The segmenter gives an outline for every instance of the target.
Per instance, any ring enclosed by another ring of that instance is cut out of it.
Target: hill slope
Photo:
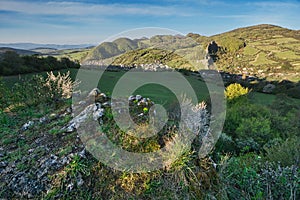
[[[247,74],[256,75],[262,77],[268,77],[272,79],[291,79],[295,80],[299,79],[300,65],[300,31],[292,30],[273,25],[263,24],[233,30],[228,32],[208,37],[197,35],[199,34],[187,34],[191,37],[201,43],[207,43],[213,40],[220,46],[224,48],[218,53],[218,59],[216,63],[219,69],[233,73],[240,74]]]
[[[133,40],[126,38],[119,38],[112,42],[106,42],[102,43],[98,46],[93,49],[89,54],[86,59],[89,60],[102,59],[109,58],[114,56],[119,55],[127,51],[132,50],[139,48],[139,47],[143,45],[137,40]]]
[[[5,52],[9,51],[12,51],[20,55],[31,55],[40,54],[40,53],[35,51],[29,50],[18,49],[6,47],[0,47],[0,58]]]
[[[186,65],[187,61],[193,60],[197,64],[196,69],[201,68],[201,62],[205,54],[205,49],[211,41],[216,41],[218,48],[216,55],[216,64],[219,70],[237,74],[253,75],[262,78],[266,77],[270,79],[277,80],[289,79],[295,81],[300,80],[300,30],[292,30],[273,25],[263,24],[249,27],[240,28],[220,34],[207,37],[198,34],[190,33],[186,37],[182,36],[160,35],[154,36],[149,39],[132,40],[127,38],[120,38],[112,42],[105,42],[94,48],[88,55],[86,60],[92,64],[102,63],[103,60],[110,58],[109,62],[103,63],[112,63],[118,65],[128,65],[132,64],[139,65],[149,63],[149,62],[166,64],[166,57],[161,55],[173,53],[178,55],[168,57],[168,63],[175,63],[175,65],[170,67],[181,68],[191,67]],[[177,57],[182,54],[186,61],[172,62],[171,59]],[[165,51],[163,54],[161,51],[150,50],[148,49],[159,49]],[[201,47],[202,51],[194,52]]]

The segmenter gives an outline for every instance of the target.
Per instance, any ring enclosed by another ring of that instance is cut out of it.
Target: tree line
[[[5,75],[3,76],[22,74],[35,72],[50,71],[63,69],[70,68],[79,68],[80,64],[76,62],[74,62],[67,58],[62,58],[59,60],[56,58],[52,56],[42,57],[38,55],[22,56],[13,51],[6,51],[0,58],[0,75]]]

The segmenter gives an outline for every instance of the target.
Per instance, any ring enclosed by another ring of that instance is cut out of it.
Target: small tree
[[[249,89],[248,88],[244,88],[244,87],[237,83],[233,83],[235,84],[231,84],[226,88],[225,93],[225,95],[228,100],[233,100],[245,95],[247,95],[249,93]]]

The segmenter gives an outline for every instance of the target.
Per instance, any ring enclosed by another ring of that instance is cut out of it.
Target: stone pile
[[[124,113],[126,108],[129,106],[129,110],[130,109],[134,110],[132,118],[136,118],[145,116],[150,108],[154,104],[149,98],[145,98],[140,95],[131,95],[126,102],[124,99],[113,99],[113,100],[108,97],[97,88],[95,88],[88,94],[87,98],[83,100],[72,106],[73,111],[77,112],[76,116],[65,126],[62,129],[63,131],[68,132],[72,132],[79,128],[83,124],[90,118],[103,124],[103,118],[105,115],[105,109],[108,109],[114,106],[114,109],[120,114]]]

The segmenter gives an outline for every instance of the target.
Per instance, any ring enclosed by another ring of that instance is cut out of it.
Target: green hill
[[[106,63],[110,63],[114,65],[123,65],[127,66],[146,64],[158,63],[168,65],[173,68],[185,68],[192,69],[192,65],[198,60],[205,55],[203,48],[196,42],[190,38],[183,36],[178,35],[174,36],[170,35],[157,35],[150,38],[151,39],[145,38],[141,39],[131,40],[127,38],[120,38],[112,42],[105,42],[94,48],[89,54],[86,58],[84,63],[88,63],[92,61],[103,61]],[[189,61],[193,63],[188,64]]]
[[[263,24],[259,25],[246,27],[211,36],[204,36],[194,33],[190,33],[186,36],[158,35],[154,36],[149,39],[145,38],[138,40],[133,40],[126,38],[120,38],[112,42],[104,42],[90,51],[84,61],[97,61],[92,63],[94,64],[103,60],[116,65],[139,65],[152,63],[171,64],[173,68],[201,69],[201,62],[206,54],[205,50],[211,41],[215,41],[218,46],[218,51],[215,56],[218,69],[235,74],[242,74],[255,76],[272,80],[282,80],[286,79],[296,81],[300,79],[300,30],[292,30],[273,25]],[[192,62],[192,65],[187,65],[188,62]]]
[[[218,59],[216,63],[219,69],[237,74],[249,74],[261,77],[267,77],[271,79],[286,79],[299,80],[300,74],[300,31],[292,30],[273,25],[264,24],[232,30],[228,32],[208,37],[203,36],[196,34],[188,34],[188,36],[193,38],[201,43],[208,43],[213,40],[218,44],[221,48],[218,54]]]
[[[88,55],[86,59],[89,60],[102,59],[109,58],[114,56],[119,55],[127,51],[132,50],[139,48],[139,46],[141,46],[140,42],[137,40],[133,40],[126,38],[119,38],[112,42],[106,42],[102,43],[98,46],[93,49]]]

